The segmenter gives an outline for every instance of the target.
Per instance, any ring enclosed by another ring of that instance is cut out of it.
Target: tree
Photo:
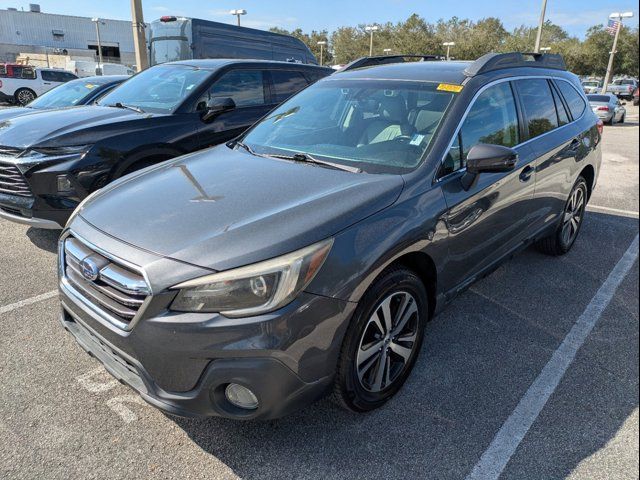
[[[328,43],[323,48],[323,59],[325,64],[331,64],[333,60],[329,43],[329,35],[327,30],[319,31],[313,31],[309,34],[303,32],[300,28],[290,31],[278,27],[274,27],[270,29],[270,31],[276,33],[287,35],[297,38],[307,45],[316,58],[320,61],[320,47],[318,44],[319,41],[324,41]]]

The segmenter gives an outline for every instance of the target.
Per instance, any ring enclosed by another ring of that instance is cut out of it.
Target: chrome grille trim
[[[33,197],[32,193],[28,183],[18,168],[14,165],[0,162],[0,193],[20,196],[25,197]]]
[[[120,328],[126,330],[130,329],[143,312],[151,298],[151,291],[145,278],[141,272],[134,271],[130,266],[107,255],[71,234],[61,240],[61,274],[66,283],[74,289],[77,296],[92,309],[97,311],[111,323]],[[83,273],[83,260],[91,260],[98,268],[98,276],[93,280]]]

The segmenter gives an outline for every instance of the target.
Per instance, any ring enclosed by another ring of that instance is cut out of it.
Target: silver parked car
[[[606,94],[591,94],[587,95],[591,107],[594,113],[605,123],[612,125],[617,122],[624,123],[626,116],[625,102],[621,102],[616,95],[608,93]]]
[[[583,90],[585,94],[593,94],[597,93],[601,90],[602,86],[602,82],[598,80],[586,80],[582,81]]]

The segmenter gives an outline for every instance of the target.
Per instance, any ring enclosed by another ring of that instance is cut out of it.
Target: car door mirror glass
[[[206,121],[211,119],[222,113],[233,110],[237,107],[233,99],[229,97],[213,97],[206,103],[206,107],[202,116],[202,120]]]

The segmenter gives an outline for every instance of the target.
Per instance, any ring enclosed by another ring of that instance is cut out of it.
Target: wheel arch
[[[581,170],[580,175],[587,181],[587,200],[589,200],[593,191],[595,179],[595,168],[591,165],[587,165]]]
[[[437,270],[434,262],[430,255],[421,251],[415,251],[403,255],[394,260],[390,265],[398,265],[406,267],[416,273],[426,288],[429,302],[429,319],[432,318],[435,312],[437,297]]]
[[[111,174],[111,180],[115,180],[125,174],[125,172],[130,172],[132,167],[137,164],[144,163],[148,166],[157,163],[171,159],[184,154],[184,152],[171,147],[154,147],[150,148],[139,149],[129,154],[120,162],[118,164]]]

